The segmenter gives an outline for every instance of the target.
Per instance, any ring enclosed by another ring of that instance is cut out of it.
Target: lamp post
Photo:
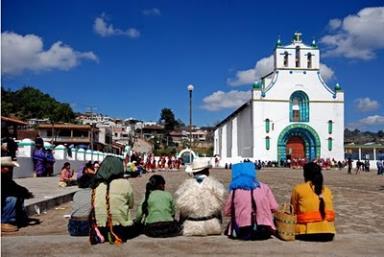
[[[194,87],[191,83],[189,86],[188,84],[189,98],[189,106],[190,116],[189,114],[190,121],[189,127],[190,137],[190,165],[192,162],[192,92],[194,88]]]

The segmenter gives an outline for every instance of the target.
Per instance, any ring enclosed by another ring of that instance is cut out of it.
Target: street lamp
[[[187,90],[188,88],[189,94],[189,100],[190,122],[189,126],[190,138],[190,164],[192,164],[192,92],[194,88],[195,87],[191,84],[189,84]]]

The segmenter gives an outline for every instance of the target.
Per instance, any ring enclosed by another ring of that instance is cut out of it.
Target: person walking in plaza
[[[36,176],[39,177],[47,176],[46,165],[46,151],[44,147],[44,143],[42,138],[41,137],[37,137],[35,140],[35,148],[32,155],[32,158],[34,166],[34,171]]]
[[[54,167],[55,159],[53,155],[52,149],[48,149],[46,152],[46,170],[47,176],[53,176],[54,171]]]
[[[89,217],[92,208],[91,201],[92,189],[89,187],[92,185],[95,174],[85,173],[77,179],[77,183],[80,190],[75,193],[73,197],[72,208],[72,212],[68,224],[68,231],[71,236],[88,236],[90,228]]]
[[[194,177],[185,180],[177,190],[175,194],[176,198],[176,206],[180,213],[180,222],[182,225],[182,235],[189,236],[196,236],[219,235],[222,233],[222,216],[221,212],[224,201],[225,189],[222,183],[221,183],[209,175],[210,162],[198,158],[194,160],[192,164],[185,169],[187,173],[192,175]]]
[[[165,179],[160,175],[152,175],[146,185],[145,197],[136,212],[136,222],[144,226],[143,227],[144,234],[150,237],[170,237],[179,235],[180,229],[178,222],[175,219],[175,204],[172,196],[169,192],[165,191]]]
[[[348,170],[348,174],[351,174],[352,168],[352,164],[353,162],[351,158],[348,158],[347,162]]]
[[[94,209],[94,216],[97,227],[104,238],[110,240],[111,243],[119,244],[138,235],[138,231],[131,217],[130,209],[132,209],[134,205],[134,201],[133,190],[128,178],[124,178],[124,173],[123,160],[117,157],[111,156],[107,156],[102,162],[92,185],[92,205]]]
[[[18,231],[19,227],[28,225],[30,220],[24,208],[24,200],[29,199],[35,196],[26,188],[17,184],[13,179],[13,167],[19,167],[19,164],[9,156],[4,156],[6,157],[1,157],[1,232],[14,232]]]
[[[250,240],[264,240],[269,238],[274,234],[276,229],[273,220],[273,212],[278,209],[278,205],[272,192],[268,185],[259,181],[256,176],[256,171],[254,163],[250,162],[233,164],[232,169],[232,180],[229,186],[230,192],[229,196],[227,198],[224,209],[224,215],[230,217],[231,221],[228,225],[226,232],[226,235],[233,239]],[[234,235],[231,231],[236,230]]]
[[[377,175],[382,175],[383,173],[384,168],[383,163],[383,161],[381,160],[377,160],[376,164],[377,168]]]
[[[334,222],[335,218],[335,214],[333,206],[333,198],[331,190],[327,186],[323,185],[323,177],[320,166],[315,163],[311,162],[305,165],[303,169],[304,171],[304,182],[295,186],[291,195],[291,203],[297,216],[296,235],[296,239],[308,241],[332,241],[336,232]]]

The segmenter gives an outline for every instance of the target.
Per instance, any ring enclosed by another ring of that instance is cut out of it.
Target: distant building
[[[345,145],[345,159],[351,158],[353,160],[384,160],[384,145],[382,144],[375,143],[357,144],[350,143]]]
[[[89,125],[65,124],[42,124],[37,127],[38,133],[41,136],[45,142],[53,142],[54,145],[63,144],[78,146],[82,146],[85,148],[91,148],[91,145],[93,145],[93,149],[102,150],[105,144],[99,142],[99,129],[93,127]]]
[[[333,90],[325,83],[320,73],[320,52],[314,41],[311,45],[304,44],[301,38],[301,33],[295,33],[292,43],[288,45],[283,46],[279,40],[276,45],[274,53],[274,70],[253,85],[251,99],[217,125],[214,134],[214,154],[220,155],[222,159],[236,161],[246,158],[276,161],[291,159],[303,159],[312,160],[318,158],[334,158],[338,160],[344,160],[344,93],[337,83]]]

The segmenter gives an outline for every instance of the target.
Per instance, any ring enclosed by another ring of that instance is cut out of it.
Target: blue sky
[[[2,0],[2,43],[2,86],[15,90],[25,85],[31,85],[49,94],[62,102],[70,103],[75,111],[85,112],[91,107],[104,114],[120,118],[133,117],[149,121],[159,120],[160,110],[165,107],[171,108],[177,117],[188,123],[189,112],[187,85],[193,83],[193,122],[198,125],[212,125],[224,118],[239,106],[247,98],[251,83],[268,69],[268,57],[272,54],[276,40],[280,36],[283,43],[289,43],[295,31],[302,31],[304,42],[310,43],[314,39],[318,42],[322,54],[323,74],[331,88],[339,81],[345,92],[345,122],[347,127],[375,131],[384,128],[384,85],[383,81],[384,61],[384,1],[297,1],[293,4],[288,1],[204,1],[96,1]]]

